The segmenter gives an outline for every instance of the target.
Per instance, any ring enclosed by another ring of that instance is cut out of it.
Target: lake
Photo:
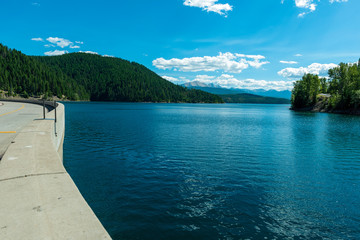
[[[94,103],[65,103],[66,113],[66,131],[64,147],[64,165],[87,201],[113,239],[308,239],[360,239],[360,117],[319,113],[305,113],[289,111],[289,105],[212,104],[158,104],[136,103]]]

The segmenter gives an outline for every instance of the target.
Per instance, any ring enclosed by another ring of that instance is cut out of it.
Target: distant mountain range
[[[251,90],[247,89],[223,88],[220,86],[213,84],[208,84],[198,81],[192,81],[194,82],[189,82],[181,85],[188,88],[189,88],[201,90],[210,93],[220,95],[225,95],[236,94],[245,93],[257,95],[267,97],[280,98],[291,99],[291,91],[287,90],[283,91],[271,90],[257,89]]]
[[[275,91],[236,89],[228,89],[212,84],[206,84],[202,82],[192,82],[179,86],[164,79],[143,65],[118,58],[111,58],[98,55],[82,53],[72,53],[59,56],[28,56],[14,49],[10,49],[0,43],[0,93],[4,92],[6,96],[21,96],[25,98],[36,96],[66,100],[118,101],[123,102],[158,102],[191,103],[221,103],[225,102],[234,103],[289,103],[290,91]]]

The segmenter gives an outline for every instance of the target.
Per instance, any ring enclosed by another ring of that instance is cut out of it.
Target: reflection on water
[[[360,239],[360,233],[360,148],[359,117],[325,114],[299,113],[291,112],[285,105],[255,105],[157,104],[103,103],[66,103],[67,127],[64,149],[65,165],[82,193],[101,221],[114,239]]]

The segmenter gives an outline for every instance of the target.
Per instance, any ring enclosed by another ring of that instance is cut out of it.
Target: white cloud
[[[295,0],[295,6],[302,9],[307,9],[307,11],[301,12],[302,13],[298,14],[298,17],[303,17],[307,14],[315,11],[317,6],[318,5],[314,3],[314,0]],[[349,0],[329,0],[330,3],[334,3],[335,2],[339,3],[343,2],[347,2]],[[283,5],[284,1],[284,0],[282,0],[281,2]],[[320,2],[320,0],[317,1]]]
[[[216,3],[219,1],[217,0],[185,0],[183,4],[186,6],[194,7],[198,7],[208,12],[213,12],[217,13],[221,15],[227,15],[225,14],[229,11],[232,11],[233,7],[227,3],[225,4]]]
[[[198,75],[195,79],[195,81],[200,81],[209,84],[211,83],[223,87],[228,88],[251,89],[251,90],[256,89],[263,89],[268,90],[272,89],[280,91],[284,90],[288,90],[292,89],[293,85],[293,81],[271,81],[251,79],[238,79],[231,75],[226,74],[222,74],[221,76],[215,78],[211,76],[203,75]]]
[[[186,72],[200,72],[198,71],[213,72],[219,70],[226,72],[235,73],[240,73],[241,71],[250,67],[259,68],[263,65],[270,63],[266,61],[260,61],[266,57],[259,55],[248,55],[226,52],[228,53],[221,53],[217,56],[211,56],[197,57],[178,59],[179,58],[174,58],[167,60],[163,58],[158,58],[152,61],[154,66],[158,68],[163,70],[172,69],[181,71]]]
[[[298,13],[298,17],[303,17],[307,14],[316,10],[316,7],[317,5],[313,3],[313,0],[295,0],[295,3],[296,7],[310,10],[307,12],[303,12],[299,14]]]
[[[261,66],[270,63],[267,61],[262,62],[259,60],[264,59],[265,59],[265,57],[261,55],[251,55],[239,54],[235,54],[235,56],[242,58],[246,58],[253,59],[252,61],[246,60],[245,61],[252,67],[256,68],[260,68]]]
[[[32,5],[38,7],[40,7],[40,3],[34,2],[33,1]]]
[[[49,37],[45,39],[50,43],[44,45],[44,47],[48,47],[46,48],[53,47],[59,47],[63,48],[67,47],[71,49],[79,49],[81,44],[83,44],[83,42],[79,41],[75,41],[76,44],[79,44],[79,45],[73,45],[75,44],[71,41],[67,39],[56,37]],[[33,38],[30,40],[35,41],[44,42],[44,39],[40,38]]]
[[[296,54],[293,56],[298,57],[302,57],[304,55],[300,54]]]
[[[68,40],[63,38],[54,37],[50,37],[45,40],[49,41],[51,43],[55,44],[60,47],[62,48],[70,46],[74,45],[73,44],[72,42]]]
[[[232,75],[227,74],[223,74],[219,76],[202,75],[198,75],[191,81],[198,81],[207,84],[218,85],[224,88],[248,89],[254,90],[255,89],[260,89],[271,90],[271,89],[280,91],[287,90],[292,90],[294,81],[271,81],[251,79],[238,79]],[[177,84],[186,82],[181,79],[170,77],[164,76],[162,77],[172,82]]]
[[[254,59],[256,60],[265,59],[265,57],[261,55],[252,55],[238,54],[237,53],[235,54],[237,57],[248,58]]]
[[[78,51],[81,53],[85,53],[90,54],[99,55],[97,52],[89,51]]]
[[[57,50],[53,50],[55,51],[50,51],[43,53],[47,56],[55,56],[62,55],[68,53],[68,51],[64,50],[61,51]]]
[[[107,54],[103,55],[102,56],[102,57],[106,57],[115,58],[115,56],[109,55],[105,55]]]
[[[299,19],[300,18],[304,17],[307,13],[308,12],[301,12],[303,13],[298,14]]]
[[[330,3],[339,2],[337,3],[346,2],[349,0],[330,0]]]
[[[161,77],[168,81],[172,82],[176,84],[182,83],[187,82],[182,79],[179,79],[174,77],[168,76],[163,76]]]
[[[203,75],[197,75],[195,79],[194,80],[194,81],[198,81],[206,83],[210,83],[216,78],[215,76]],[[233,75],[222,74],[224,75],[220,75],[223,76],[231,76]]]
[[[285,61],[281,60],[280,63],[287,64],[298,64],[298,62],[294,61]]]
[[[43,39],[39,37],[40,38],[33,38],[30,40],[34,41],[38,41],[43,42],[44,40]]]
[[[308,74],[308,73],[312,74],[321,75],[326,75],[329,69],[339,66],[333,63],[327,64],[313,63],[307,67],[293,68],[285,68],[278,72],[278,75],[285,77],[289,79],[294,79],[301,78],[304,74]]]
[[[301,8],[305,8],[310,10],[311,11],[315,11],[317,5],[313,3],[313,0],[295,0],[295,3],[296,7]]]
[[[182,80],[181,81],[185,82],[189,82],[192,80],[190,80],[185,77],[181,76],[182,77],[178,77]]]

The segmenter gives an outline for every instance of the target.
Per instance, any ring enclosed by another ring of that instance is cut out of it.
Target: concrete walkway
[[[46,116],[46,120],[34,120],[19,132],[11,144],[0,162],[0,240],[7,240],[59,240],[98,240],[111,238],[86,202],[62,164],[62,145],[65,127],[65,114],[63,105],[59,104],[57,109],[58,117],[58,123],[54,122],[54,111],[49,112]]]
[[[19,131],[35,119],[42,117],[43,113],[43,108],[39,105],[22,103],[4,102],[0,102],[0,160],[6,150]]]

